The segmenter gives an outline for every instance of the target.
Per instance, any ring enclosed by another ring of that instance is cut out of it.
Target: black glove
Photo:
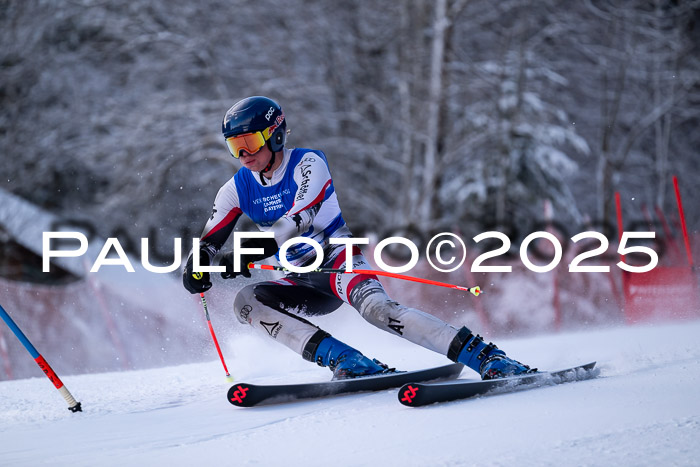
[[[226,271],[221,273],[221,277],[225,279],[234,278],[241,275],[247,278],[251,277],[250,271],[247,267],[248,263],[258,261],[276,254],[279,248],[276,241],[272,238],[254,238],[244,241],[241,245],[242,248],[260,248],[264,249],[264,253],[260,254],[241,254],[240,257],[241,272],[235,272],[233,265],[233,252],[225,253],[220,261],[219,265],[225,267]]]
[[[207,272],[193,272],[193,254],[190,252],[183,274],[183,286],[192,294],[196,294],[205,292],[211,288],[212,284],[210,280],[210,274]],[[209,255],[205,249],[200,249],[200,266],[209,266],[210,262]]]

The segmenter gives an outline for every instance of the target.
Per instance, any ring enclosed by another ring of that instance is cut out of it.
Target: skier
[[[218,264],[226,268],[222,278],[251,277],[247,264],[278,254],[279,246],[292,237],[307,236],[322,245],[324,255],[322,267],[345,268],[345,245],[330,244],[329,238],[352,236],[342,216],[325,154],[320,150],[284,148],[287,134],[284,112],[276,102],[266,97],[254,96],[239,101],[226,112],[222,125],[222,132],[231,155],[242,163],[242,167],[218,192],[211,217],[206,224],[200,240],[200,265],[208,267],[223,246],[241,215],[246,214],[261,230],[274,232],[274,238],[255,238],[242,241],[242,248],[263,248],[263,254],[241,254],[240,272],[233,269],[233,252],[225,253]],[[381,329],[446,356],[453,361],[460,362],[478,372],[484,380],[537,371],[510,358],[492,343],[488,344],[466,327],[458,329],[425,312],[399,304],[388,296],[376,276],[362,274],[289,273],[282,279],[255,283],[240,290],[234,301],[234,312],[241,323],[247,323],[301,355],[305,359],[330,368],[336,380],[396,371],[376,360],[368,358],[358,350],[336,339],[305,318],[331,313],[345,302],[355,308],[365,320]],[[183,284],[190,293],[202,293],[212,288],[209,273],[193,273],[192,251],[183,270]],[[287,260],[294,266],[306,266],[314,261],[316,253],[311,245],[299,243],[287,250]],[[353,269],[368,269],[369,265],[356,245],[351,252]]]

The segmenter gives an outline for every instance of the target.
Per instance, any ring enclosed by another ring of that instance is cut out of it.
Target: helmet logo
[[[267,121],[269,121],[273,114],[275,109],[273,108],[275,107],[270,107],[265,117]]]

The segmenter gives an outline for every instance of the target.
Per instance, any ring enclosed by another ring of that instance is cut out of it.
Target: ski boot
[[[448,349],[448,359],[461,363],[478,372],[483,380],[493,379],[532,373],[538,371],[506,356],[505,352],[499,349],[492,343],[486,344],[481,336],[475,335],[467,328],[462,327]]]
[[[333,373],[333,380],[340,380],[395,372],[395,368],[391,368],[375,359],[370,359],[357,350],[332,337],[327,333],[320,331],[313,336],[304,350],[304,358],[308,360],[313,359],[318,365],[328,367]]]

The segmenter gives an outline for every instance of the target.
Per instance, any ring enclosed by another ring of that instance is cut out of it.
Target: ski
[[[553,372],[540,372],[526,375],[490,380],[459,380],[442,383],[424,384],[418,381],[408,383],[402,386],[398,394],[399,403],[411,407],[416,407],[436,403],[470,398],[483,395],[499,394],[522,390],[595,378],[599,374],[599,370],[594,368],[597,362],[587,364]]]
[[[423,382],[443,380],[457,378],[464,367],[462,364],[449,364],[449,365],[419,370],[393,373],[342,380],[335,380],[324,382],[281,385],[259,385],[244,383],[235,384],[227,391],[227,399],[231,404],[241,407],[248,407],[281,403],[353,393],[377,391],[399,387],[407,383],[419,381]]]

